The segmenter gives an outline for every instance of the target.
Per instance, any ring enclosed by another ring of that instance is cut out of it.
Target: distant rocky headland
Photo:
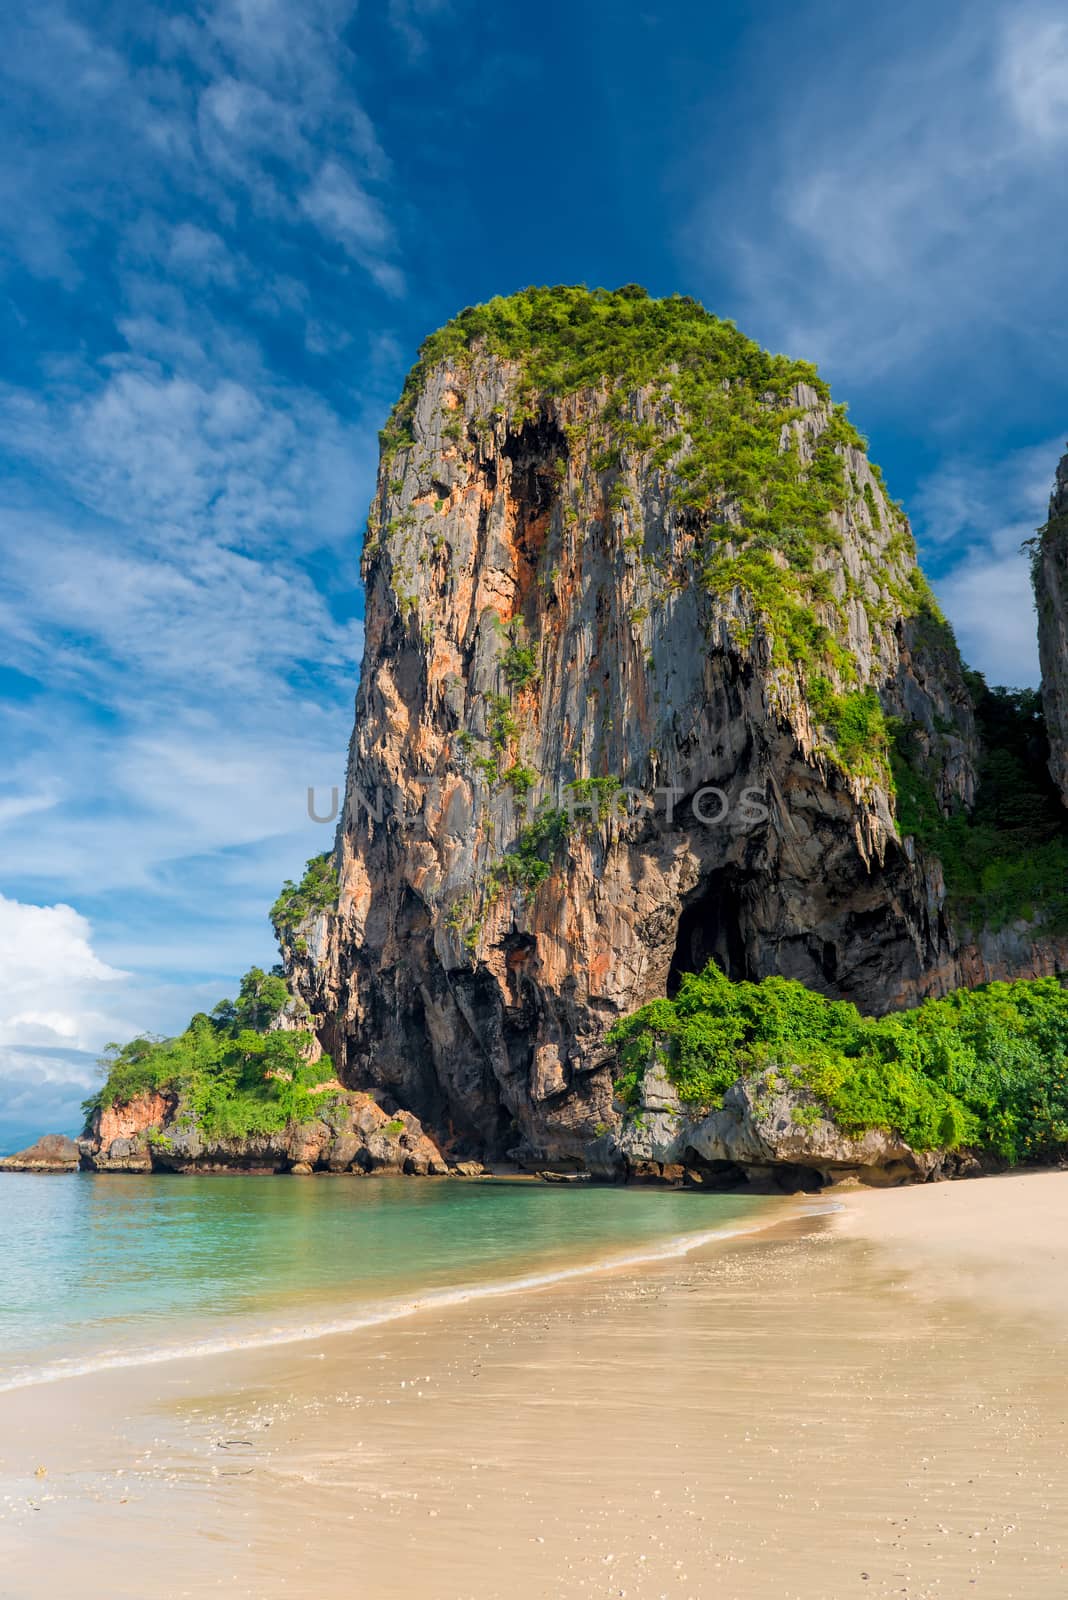
[[[428,339],[381,436],[381,465],[363,547],[367,637],[336,845],[283,890],[272,911],[282,962],[173,1041],[136,1040],[113,1053],[76,1157],[95,1170],[475,1171],[481,1161],[602,1178],[818,1186],[848,1174],[883,1183],[950,1175],[1068,1152],[1068,1001],[1059,979],[1068,956],[1068,456],[1034,547],[1043,694],[992,688],[967,667],[917,563],[909,524],[847,415],[809,364],[770,355],[687,297],[654,300],[634,285],[614,292],[537,288],[466,311]]]

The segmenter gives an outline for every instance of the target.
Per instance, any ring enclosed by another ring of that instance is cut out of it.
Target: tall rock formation
[[[362,563],[367,595],[366,646],[335,857],[337,903],[295,895],[278,927],[288,971],[347,1085],[380,1091],[413,1112],[455,1151],[581,1154],[615,1122],[606,1029],[714,955],[734,978],[783,974],[876,1011],[912,1001],[953,972],[954,940],[942,910],[941,871],[896,832],[887,719],[908,739],[944,812],[972,802],[976,756],[973,712],[956,649],[918,570],[907,521],[812,367],[770,356],[689,300],[625,291],[533,290],[466,313],[428,340],[387,428]]]
[[[1042,682],[1042,698],[1050,749],[1050,772],[1068,806],[1068,457],[1067,453],[1059,462],[1047,523],[1041,531],[1035,550],[1033,571],[1038,615],[1038,632]]]

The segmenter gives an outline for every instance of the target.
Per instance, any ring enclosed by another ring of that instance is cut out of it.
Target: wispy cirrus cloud
[[[187,542],[190,532],[242,548],[263,549],[283,540],[291,551],[353,539],[373,481],[374,441],[367,424],[343,420],[317,396],[256,373],[243,381],[216,363],[206,367],[191,347],[180,371],[146,357],[117,357],[100,383],[70,398],[0,390],[0,424],[7,430],[8,448],[54,473],[85,508],[151,530],[157,547],[175,537]],[[136,329],[145,344],[152,333]]]
[[[392,294],[403,293],[404,281],[401,271],[384,255],[390,239],[390,228],[380,205],[352,175],[334,159],[327,159],[301,198],[302,208],[324,233],[336,240],[366,269],[380,286]]]
[[[166,216],[175,193],[213,219],[221,233],[241,231],[242,210],[294,229],[318,227],[373,276],[389,276],[392,293],[401,287],[395,236],[380,194],[371,191],[388,180],[389,163],[345,76],[354,56],[345,39],[355,7],[316,0],[298,7],[289,0],[220,0],[185,16],[147,7],[113,41],[103,27],[94,32],[53,0],[46,0],[9,29],[0,76],[20,125],[21,161],[5,163],[0,181],[8,248],[33,271],[52,275],[70,285],[83,277],[82,254],[99,239],[100,228],[137,220],[149,208]],[[315,198],[321,189],[324,150],[352,193],[361,195],[373,228],[339,230]],[[62,139],[62,160],[55,159],[56,140]],[[121,171],[113,156],[123,149]]]
[[[388,0],[387,13],[390,25],[406,47],[410,58],[415,61],[422,61],[429,51],[428,27],[450,11],[450,0]]]
[[[1005,13],[1000,60],[1000,83],[1019,126],[1037,140],[1046,144],[1062,144],[1068,140],[1068,23],[1057,12],[1023,8]]]
[[[391,166],[355,88],[354,6],[346,0],[216,0],[186,12],[151,5],[127,16],[47,0],[8,28],[0,70],[6,155],[0,159],[0,318],[10,318],[6,381],[0,386],[0,671],[9,690],[0,707],[6,766],[0,789],[0,872],[20,916],[52,943],[53,978],[74,960],[63,917],[32,921],[64,901],[91,915],[101,962],[127,971],[118,1012],[71,990],[70,1027],[35,999],[19,1009],[20,1027],[46,1031],[8,1040],[24,1072],[85,1085],[81,1047],[99,1048],[100,1032],[179,1027],[195,1003],[214,1002],[246,964],[274,959],[266,913],[279,881],[331,838],[305,814],[306,788],[340,781],[362,644],[358,607],[358,539],[376,462],[375,430],[401,361],[382,314],[404,290],[402,255],[391,215]],[[12,1105],[14,1077],[0,1069],[0,1122]],[[11,991],[12,952],[3,951],[0,976]]]
[[[773,109],[766,138],[749,150],[742,183],[713,189],[707,207],[698,204],[685,232],[688,247],[715,265],[728,253],[743,321],[779,345],[826,362],[838,375],[867,384],[963,361],[977,340],[989,349],[1002,336],[1026,337],[1031,319],[1015,315],[1024,284],[1031,313],[1044,299],[1051,314],[1058,304],[1068,220],[1050,204],[1068,138],[1068,29],[1056,9],[1046,6],[1019,8],[982,1],[933,13],[911,4],[836,39],[836,50],[816,56],[814,44],[798,36],[799,62],[790,97]],[[1049,331],[1064,350],[1059,318]]]

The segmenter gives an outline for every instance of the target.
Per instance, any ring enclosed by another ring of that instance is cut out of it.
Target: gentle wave
[[[675,1236],[645,1250],[606,1257],[587,1263],[485,1283],[429,1292],[417,1298],[389,1301],[364,1308],[356,1315],[313,1324],[252,1332],[239,1337],[220,1337],[171,1346],[120,1352],[103,1352],[83,1359],[67,1358],[0,1378],[0,1393],[115,1370],[313,1341],[324,1337],[357,1332],[416,1315],[423,1311],[442,1309],[546,1287],[590,1275],[682,1257],[704,1245],[761,1232],[784,1220],[780,1214],[749,1226],[722,1228]],[[842,1209],[836,1202],[821,1206],[805,1207],[793,1215],[812,1216],[827,1214]]]

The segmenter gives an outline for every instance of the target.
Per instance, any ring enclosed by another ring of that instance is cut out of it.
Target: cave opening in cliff
[[[701,971],[710,959],[714,959],[731,981],[740,981],[752,977],[746,956],[743,923],[742,886],[735,873],[725,869],[711,873],[683,905],[679,919],[675,948],[668,976],[667,992],[670,999],[676,995],[685,973]]]

